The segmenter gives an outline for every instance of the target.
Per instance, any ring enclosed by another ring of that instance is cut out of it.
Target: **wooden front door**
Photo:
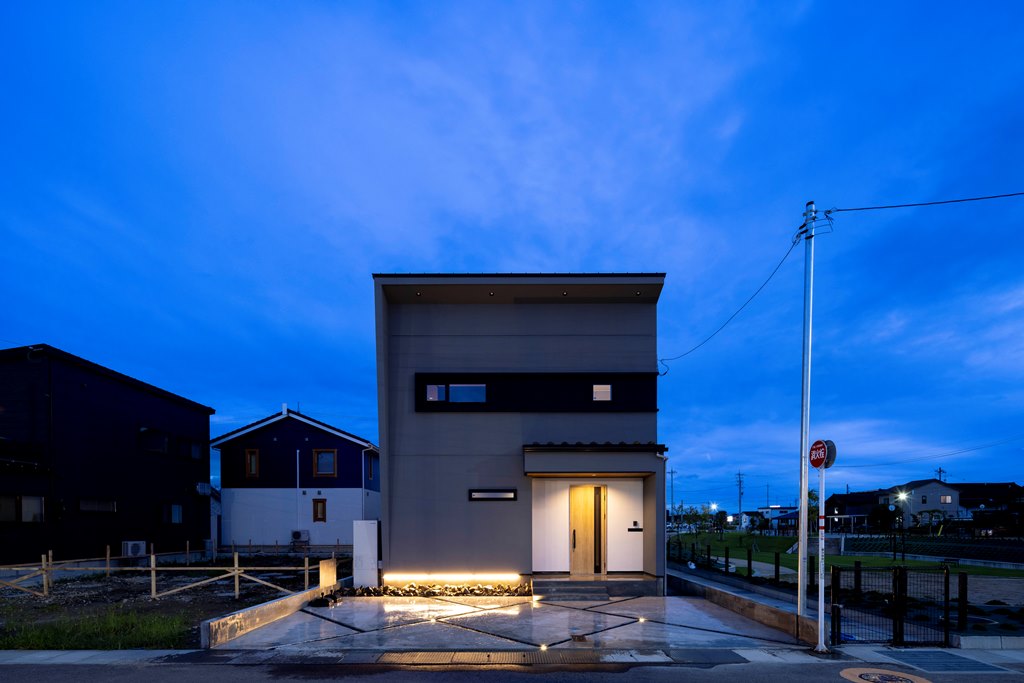
[[[606,545],[607,493],[606,486],[576,485],[570,487],[570,574],[603,574],[606,570]]]

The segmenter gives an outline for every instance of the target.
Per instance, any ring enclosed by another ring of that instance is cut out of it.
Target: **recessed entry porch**
[[[664,539],[664,518],[657,513],[663,506],[664,459],[661,453],[663,446],[618,444],[602,446],[524,446],[524,473],[531,478],[532,553],[531,564],[535,595],[580,593],[584,600],[601,599],[596,595],[663,595],[664,575],[664,555],[659,551]]]

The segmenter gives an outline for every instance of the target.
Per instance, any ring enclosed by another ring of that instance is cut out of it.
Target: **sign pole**
[[[828,652],[825,642],[825,606],[824,595],[825,573],[825,517],[824,513],[825,495],[825,466],[820,466],[818,470],[819,477],[818,534],[818,640],[816,652]]]
[[[818,516],[818,641],[815,651],[822,653],[828,652],[825,642],[825,604],[824,599],[825,563],[825,469],[831,467],[835,460],[836,454],[835,444],[829,440],[818,440],[811,446],[808,456],[809,464],[818,470],[819,485]]]

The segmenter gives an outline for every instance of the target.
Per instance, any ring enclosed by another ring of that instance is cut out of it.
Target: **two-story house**
[[[657,304],[664,282],[664,274],[376,274],[375,285],[379,414],[382,476],[382,552],[385,584],[413,581],[468,582],[519,581],[548,575],[599,577],[626,572],[649,580],[653,592],[662,593],[665,573],[665,446],[657,442]]]
[[[353,541],[353,520],[378,519],[380,507],[380,478],[377,447],[367,440],[283,406],[281,411],[215,438],[210,445],[220,451],[221,497],[220,543],[224,545],[291,546],[314,546],[351,545]]]

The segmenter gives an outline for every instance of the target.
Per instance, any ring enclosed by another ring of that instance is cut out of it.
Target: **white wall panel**
[[[643,527],[643,481],[639,479],[533,479],[532,536],[533,558],[532,567],[534,572],[569,572],[569,489],[571,485],[604,485],[608,487],[607,548],[608,554],[607,571],[643,572],[643,534],[654,531],[628,532],[634,521]]]
[[[322,493],[316,494],[317,489],[306,489],[306,496],[293,489],[267,488],[252,488],[238,489],[224,488],[222,492],[222,510],[223,544],[245,545],[250,542],[258,545],[289,544],[292,530],[308,530],[311,545],[329,545],[337,543],[349,546],[352,542],[352,521],[360,518],[362,489],[321,489]],[[327,522],[313,522],[313,498],[324,498],[327,502]],[[379,494],[372,491],[369,500],[375,497],[379,500]]]

